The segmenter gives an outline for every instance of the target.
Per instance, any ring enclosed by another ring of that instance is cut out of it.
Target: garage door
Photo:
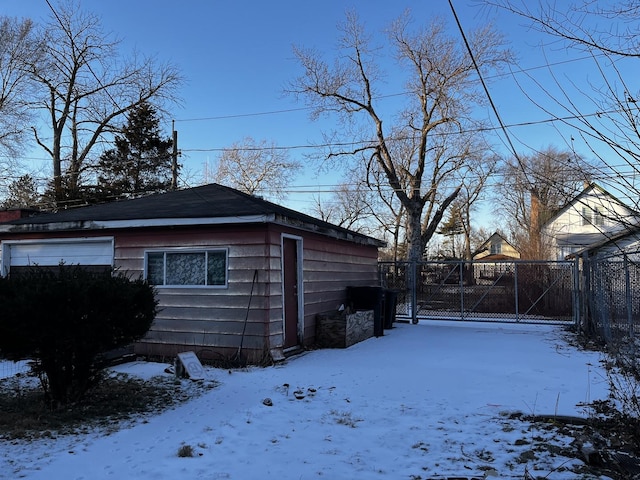
[[[56,266],[62,263],[66,265],[107,266],[113,266],[113,238],[100,237],[100,238],[66,239],[27,241],[10,241],[2,242],[2,273],[7,274],[12,267],[39,266]]]

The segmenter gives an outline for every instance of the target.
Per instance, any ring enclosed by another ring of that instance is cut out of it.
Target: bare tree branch
[[[277,149],[275,145],[264,140],[257,142],[252,137],[246,137],[242,141],[234,143],[219,156],[217,169],[214,175],[216,182],[238,189],[252,195],[275,199],[282,199],[286,197],[288,187],[302,167],[300,161],[290,160],[286,151]]]
[[[469,149],[466,144],[472,141],[471,136],[463,134],[464,126],[473,124],[472,115],[473,106],[483,102],[475,83],[473,62],[456,40],[448,36],[442,19],[436,19],[424,28],[413,31],[410,17],[407,13],[394,21],[387,30],[388,44],[402,68],[406,93],[403,107],[392,116],[391,127],[387,127],[377,101],[376,87],[382,83],[383,75],[379,68],[382,50],[372,46],[355,14],[349,14],[341,29],[342,35],[338,57],[331,66],[316,52],[299,48],[293,50],[304,73],[291,84],[289,93],[307,101],[312,108],[314,117],[324,114],[337,114],[339,120],[351,128],[356,127],[368,132],[369,142],[350,152],[371,151],[369,156],[354,155],[352,161],[366,161],[370,171],[379,172],[387,185],[399,201],[406,216],[406,236],[409,247],[407,256],[411,260],[420,260],[447,207],[460,192],[461,185],[454,182],[453,173],[465,168]],[[510,53],[501,47],[501,38],[489,27],[474,33],[471,41],[481,68],[496,69],[510,60]],[[345,157],[347,152],[340,150],[327,155]]]
[[[48,117],[48,134],[41,134],[39,130],[35,131],[36,142],[52,157],[53,169],[53,187],[56,200],[68,199],[78,187],[81,181],[80,176],[85,165],[100,153],[93,153],[99,142],[123,120],[123,116],[146,101],[161,110],[164,101],[176,101],[175,91],[182,79],[176,68],[169,64],[159,64],[153,59],[133,55],[124,59],[118,50],[119,42],[103,32],[98,18],[90,13],[83,12],[74,0],[68,0],[52,13],[49,23],[44,27],[45,42],[41,56],[28,64],[29,71],[41,91],[33,103],[33,107],[43,109]]]

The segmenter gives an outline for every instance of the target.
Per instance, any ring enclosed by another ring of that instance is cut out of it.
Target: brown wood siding
[[[281,347],[283,343],[283,320],[281,258],[282,233],[303,237],[304,344],[308,345],[314,342],[316,314],[333,310],[346,301],[346,286],[377,286],[377,248],[360,245],[280,225],[259,224],[195,227],[185,227],[120,230],[98,230],[90,232],[43,232],[32,234],[3,234],[1,239],[40,239],[114,236],[115,240],[114,262],[116,267],[135,276],[144,275],[144,255],[147,250],[179,248],[228,248],[228,285],[223,288],[157,288],[160,311],[147,337],[136,346],[136,353],[153,356],[172,356],[181,351],[192,350],[201,352],[204,359],[234,354],[242,341],[244,350],[250,358],[259,359],[267,349]],[[258,279],[248,311],[254,270],[258,270]],[[242,334],[249,311],[244,338]]]
[[[116,237],[116,264],[128,270],[143,273],[145,252],[153,249],[192,248],[228,248],[228,285],[220,288],[194,288],[156,287],[160,310],[149,333],[142,342],[152,352],[165,350],[170,345],[203,349],[238,348],[242,342],[243,348],[262,351],[266,348],[265,339],[268,334],[268,302],[265,297],[268,291],[269,273],[268,249],[265,245],[265,230],[263,225],[253,226],[219,226],[195,228],[176,228],[169,231],[159,230],[123,232]],[[258,278],[251,295],[254,270],[258,270]],[[249,311],[249,299],[252,305]]]
[[[315,327],[317,314],[333,311],[346,301],[346,287],[351,286],[378,286],[377,248],[364,246],[341,240],[332,239],[314,234],[305,234],[303,242],[304,316],[304,338],[305,344],[312,344],[315,340]]]

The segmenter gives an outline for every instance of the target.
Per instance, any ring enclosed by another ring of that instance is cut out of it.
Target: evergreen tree
[[[101,156],[97,166],[98,170],[98,190],[104,194],[113,197],[126,196],[142,193],[166,191],[171,187],[172,171],[172,152],[173,142],[170,138],[162,139],[159,127],[159,120],[155,110],[149,103],[143,103],[130,113],[127,125],[122,127],[122,134],[115,137],[115,148],[105,151]]]
[[[455,237],[464,233],[464,226],[462,220],[462,214],[460,206],[454,202],[453,206],[450,208],[448,217],[443,223],[438,233],[449,238],[451,249],[451,258],[458,258],[455,246]]]
[[[17,208],[32,208],[39,204],[39,196],[35,179],[29,174],[24,174],[8,186],[6,198],[0,203],[0,208],[4,209]]]

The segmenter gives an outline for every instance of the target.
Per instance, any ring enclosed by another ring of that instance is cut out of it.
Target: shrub
[[[605,361],[610,396],[622,413],[630,418],[640,419],[640,343],[636,337],[620,339],[607,345],[607,354]]]
[[[20,274],[0,279],[0,303],[3,307],[0,323],[0,354],[11,360],[34,358],[34,369],[39,376],[46,396],[52,406],[76,401],[98,380],[105,365],[101,358],[104,353],[129,344],[143,337],[150,327],[158,310],[153,288],[143,279],[132,280],[122,273],[106,272],[92,272],[79,266],[61,266],[54,268],[32,268]]]

